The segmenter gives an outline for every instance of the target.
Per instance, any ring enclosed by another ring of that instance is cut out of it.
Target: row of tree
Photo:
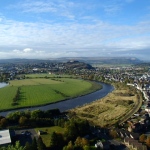
[[[50,149],[55,149],[60,150],[65,149],[63,150],[68,150],[68,149],[72,144],[72,148],[75,149],[85,149],[85,147],[89,147],[89,141],[84,138],[85,136],[90,134],[91,132],[91,128],[88,121],[86,120],[82,120],[78,118],[74,119],[75,118],[70,119],[61,117],[62,115],[62,113],[60,113],[59,109],[55,109],[46,111],[39,110],[29,111],[18,111],[11,113],[6,116],[6,118],[2,117],[0,118],[0,122],[2,121],[4,125],[11,125],[15,124],[16,125],[18,123],[20,129],[21,125],[24,129],[24,127],[29,127],[48,126],[58,126],[63,127],[65,131],[63,134],[54,132],[52,133],[51,138],[49,138],[50,145]],[[32,144],[28,143],[26,143],[25,150],[30,150],[30,149],[34,150],[34,149],[33,146],[37,142],[37,145],[38,145],[39,141],[38,141],[33,140]],[[41,149],[37,149],[35,148],[35,150],[42,150],[42,147]],[[37,140],[41,140],[41,142],[42,143],[41,137]],[[35,146],[34,147],[38,147],[37,148],[40,146]],[[43,146],[44,148],[44,143]]]
[[[0,126],[1,128],[5,128],[14,124],[16,124],[15,128],[16,127],[19,126],[19,128],[22,127],[42,127],[43,125],[46,126],[59,126],[64,127],[65,121],[68,119],[64,117],[64,114],[60,113],[59,109],[51,109],[53,110],[44,111],[40,110],[36,110],[30,111],[31,110],[21,111],[16,111],[8,114],[6,117],[0,116]]]
[[[0,76],[0,82],[7,82],[9,77],[10,77],[10,74],[8,73],[1,73]]]
[[[18,87],[15,97],[13,99],[12,105],[17,105],[20,98],[21,90],[21,89],[22,88]]]

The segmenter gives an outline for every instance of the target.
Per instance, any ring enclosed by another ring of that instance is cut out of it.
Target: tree
[[[64,145],[64,140],[62,134],[53,132],[51,136],[50,147],[54,149],[62,149],[62,148]],[[58,145],[58,143],[59,143],[59,144]]]
[[[67,140],[75,140],[79,133],[77,129],[77,124],[72,118],[70,121],[65,124],[65,136]]]
[[[75,145],[79,147],[82,147],[82,141],[81,137],[77,137],[76,142],[75,140]]]
[[[92,74],[89,76],[89,80],[93,80],[94,78],[94,74]]]
[[[9,147],[4,147],[0,149],[1,150],[25,150],[25,147],[21,146],[19,141],[16,141],[15,145],[14,146],[12,145],[7,146]]]
[[[72,141],[70,141],[67,146],[64,147],[63,150],[74,150],[74,145],[73,147]]]
[[[150,137],[147,137],[146,142],[146,144],[149,148],[150,146]]]
[[[37,141],[37,146],[38,150],[45,150],[46,148],[45,144],[43,142],[42,138],[40,136]]]
[[[42,118],[44,114],[44,112],[40,110],[35,110],[31,112],[31,118],[35,118],[34,119],[38,118]]]
[[[19,124],[22,126],[27,124],[28,120],[27,117],[23,116],[21,116],[19,120]]]
[[[25,146],[25,150],[32,150],[32,147],[30,143],[28,142],[26,142]]]
[[[0,126],[4,128],[5,127],[8,125],[8,122],[6,118],[2,118],[0,121]]]
[[[89,145],[89,141],[87,139],[79,137],[78,136],[75,142],[75,145],[78,147],[82,147],[82,148],[87,145]]]
[[[142,134],[139,138],[140,143],[141,142],[145,142],[147,137],[145,134]]]
[[[117,130],[110,130],[110,132],[109,133],[112,138],[117,138],[118,136],[117,132],[115,131]]]
[[[51,136],[50,146],[53,148],[57,147],[57,135],[54,131]]]
[[[37,147],[37,142],[34,136],[31,146],[32,148],[32,150],[38,150]]]
[[[13,112],[9,114],[8,114],[6,118],[10,120],[11,121],[15,122],[15,123],[19,121],[19,119],[21,116],[25,116],[25,113],[22,111],[16,111],[14,112]]]
[[[83,138],[82,139],[82,147],[89,145],[89,141],[87,139]]]
[[[87,145],[86,145],[82,148],[85,150],[91,150],[91,147]]]
[[[27,109],[27,110],[24,111],[26,117],[29,118],[30,118],[31,114],[31,111]]]

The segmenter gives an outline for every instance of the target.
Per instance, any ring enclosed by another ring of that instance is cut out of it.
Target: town
[[[120,149],[146,150],[150,148],[150,66],[148,63],[125,66],[99,66],[93,67],[92,65],[76,60],[69,60],[71,61],[63,62],[42,61],[35,63],[36,62],[30,63],[6,63],[0,64],[0,81],[8,83],[12,80],[22,80],[27,79],[26,74],[45,74],[44,78],[47,78],[48,74],[56,75],[60,77],[64,74],[68,74],[74,78],[78,78],[86,80],[95,81],[99,81],[110,84],[120,83],[129,87],[133,87],[137,91],[141,92],[142,96],[142,101],[139,100],[138,105],[140,105],[138,109],[136,109],[126,116],[122,121],[117,124],[107,127],[103,127],[92,124],[87,127],[87,132],[78,134],[88,140],[83,142],[84,143],[88,143],[87,149],[88,149],[89,144],[87,141],[92,139],[96,139],[95,148],[106,149]],[[38,130],[38,133],[30,129],[23,129],[24,126],[27,126],[25,119],[20,113],[20,118],[21,116],[23,121],[19,123],[22,124],[21,131],[17,130],[14,131],[12,136],[17,135],[25,136],[28,139],[27,137],[31,136],[33,139],[38,137],[38,134],[46,134],[42,131]],[[43,122],[41,126],[45,124],[46,126],[58,125],[60,123],[56,123],[56,119],[65,121],[66,120],[71,120],[71,116],[66,112],[64,114],[58,111],[55,111],[51,113],[52,120],[48,120],[51,122],[51,125],[46,121],[42,120]],[[5,134],[9,134],[7,128],[8,123],[8,119],[10,124],[17,122],[8,118],[13,118],[12,116],[6,117],[1,116],[1,126],[2,130],[0,133],[1,134],[6,130]],[[82,138],[80,139],[76,139],[76,145],[85,150],[86,144],[81,146],[78,145],[79,140],[83,140]],[[36,124],[39,126],[41,120],[36,120]],[[55,144],[50,148],[53,149],[58,146]],[[69,148],[69,143],[68,146],[65,146],[64,149],[68,150]],[[32,124],[33,124],[35,118],[31,116],[32,120]],[[85,126],[86,122],[82,122],[78,121]],[[73,141],[75,137],[68,138]],[[30,127],[36,127],[36,125],[32,126],[30,123]],[[61,149],[62,147],[59,145],[58,149]],[[61,126],[64,126],[64,123],[61,123]],[[32,143],[30,140],[26,140],[30,143]],[[74,147],[71,142],[70,146]],[[15,130],[10,130],[10,133]],[[7,140],[10,142],[11,142],[11,140]],[[38,112],[40,114],[42,113]]]

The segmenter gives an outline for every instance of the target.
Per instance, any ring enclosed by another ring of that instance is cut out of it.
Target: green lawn
[[[35,130],[38,134],[38,130],[42,131],[47,132],[47,134],[41,135],[42,139],[44,143],[47,147],[50,146],[50,142],[51,136],[53,132],[60,133],[64,134],[62,133],[64,133],[64,128],[62,128],[58,126],[52,126],[54,127],[49,127],[39,128],[35,128]]]
[[[0,101],[1,105],[0,106],[0,110],[10,109],[22,107],[32,106],[46,104],[51,103],[70,98],[85,94],[91,92],[100,87],[95,86],[90,82],[82,80],[77,79],[65,78],[51,78],[47,79],[43,78],[34,78],[32,79],[14,80],[10,82],[9,86],[2,88],[0,88]],[[12,106],[11,103],[13,102],[13,98],[15,97],[18,87],[20,87],[20,92],[19,96],[18,105]]]

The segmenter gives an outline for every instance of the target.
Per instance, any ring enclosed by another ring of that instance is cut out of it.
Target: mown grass
[[[29,79],[17,80],[13,80],[9,82],[11,84],[8,86],[23,86],[34,85],[38,85],[53,84],[57,84],[64,83],[58,80],[53,80],[47,79],[41,78],[43,79]]]
[[[58,101],[68,99],[70,98],[79,96],[84,94],[89,93],[101,87],[99,87],[99,86],[87,81],[77,79],[63,78],[47,78],[49,79],[41,78],[35,78],[31,79],[27,79],[10,81],[10,82],[9,86],[0,89],[0,101],[1,105],[0,106],[0,110],[10,109],[24,107],[31,106],[40,105],[57,102]],[[16,94],[18,88],[19,86],[20,90],[19,98],[17,101],[17,105],[13,106],[11,105]]]
[[[0,88],[0,110],[7,109],[7,108],[11,108],[12,106],[11,107],[12,100],[14,97],[16,93],[18,88],[13,86],[12,87],[6,86],[8,87]]]
[[[63,134],[65,130],[63,130],[65,129],[58,126],[52,126],[54,127],[49,127],[39,128],[35,128],[35,130],[38,134],[38,130],[46,132],[48,134],[41,135],[41,137],[45,145],[48,147],[50,146],[50,141],[52,133],[54,132]]]

